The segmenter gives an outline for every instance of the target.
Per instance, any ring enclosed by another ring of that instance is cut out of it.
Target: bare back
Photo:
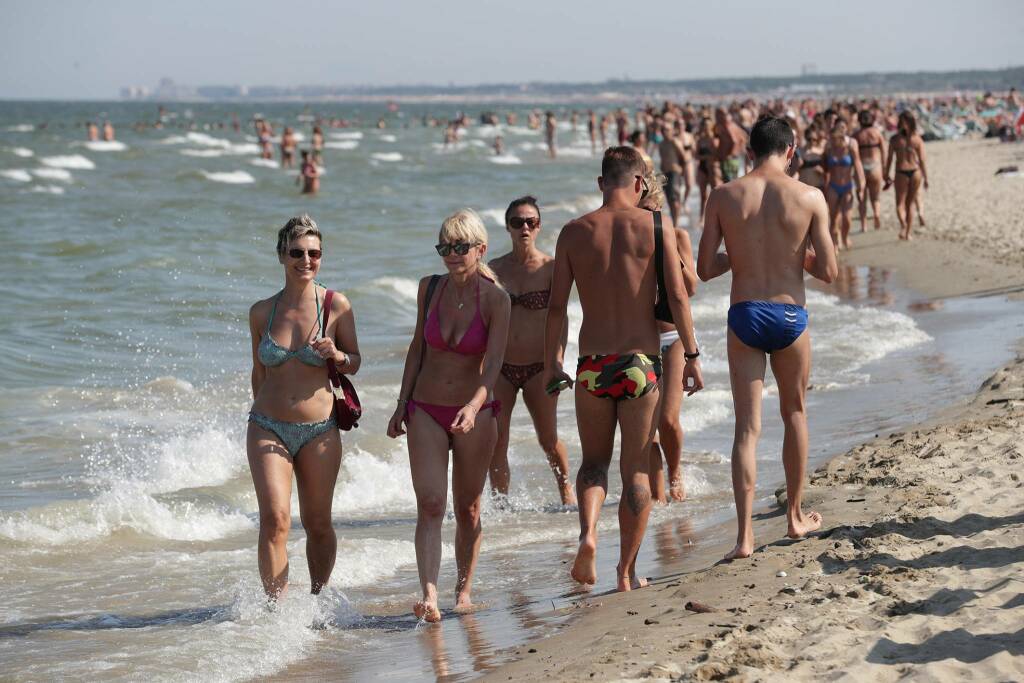
[[[779,172],[760,168],[737,180],[714,190],[708,204],[706,223],[714,221],[724,240],[732,272],[731,303],[746,301],[771,301],[801,305],[805,304],[804,271],[806,249],[813,229],[819,234],[814,240],[816,250],[821,248],[817,243],[828,237],[827,210],[821,191]],[[831,248],[830,242],[822,245]]]
[[[639,208],[609,209],[603,207],[566,225],[561,234],[583,311],[583,323],[580,330],[579,349],[581,355],[642,352],[657,354],[659,335],[653,311],[656,294],[656,277],[653,259],[654,249],[653,218],[651,212]]]

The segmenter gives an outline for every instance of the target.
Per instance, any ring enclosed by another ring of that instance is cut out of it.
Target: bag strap
[[[325,295],[323,305],[323,313],[321,337],[326,337],[334,291],[327,288]],[[327,372],[331,383],[333,387],[339,387],[341,383],[341,377],[334,359],[326,359]]]
[[[654,225],[655,263],[656,273],[658,301],[667,301],[667,290],[664,277],[664,255],[663,238],[662,215],[660,211],[653,211]]]
[[[413,380],[409,395],[410,400],[414,392],[419,373],[422,369],[422,365],[425,357],[425,347],[426,343],[425,336],[425,326],[431,300],[441,276],[433,274],[428,282],[425,294],[422,319],[423,325],[423,339],[421,343],[421,348],[418,371]]]

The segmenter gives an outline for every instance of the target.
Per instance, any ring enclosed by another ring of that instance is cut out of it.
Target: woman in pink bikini
[[[419,284],[417,326],[407,355],[397,407],[388,425],[388,435],[394,439],[407,431],[413,485],[417,500],[416,553],[423,598],[413,606],[416,617],[432,622],[439,621],[437,582],[441,557],[441,527],[447,504],[448,451],[453,452],[452,493],[456,523],[455,550],[457,572],[455,608],[459,610],[471,608],[471,584],[481,542],[480,504],[497,433],[497,419],[502,405],[493,398],[493,389],[501,369],[509,330],[510,300],[483,259],[487,250],[487,232],[477,213],[465,208],[448,217],[442,224],[437,247],[449,274],[424,278]]]
[[[544,334],[554,259],[536,248],[536,239],[541,230],[541,220],[537,200],[530,195],[512,201],[506,211],[505,222],[512,241],[512,251],[491,261],[491,265],[510,292],[512,308],[509,341],[494,394],[502,403],[503,411],[498,421],[498,438],[490,468],[490,484],[493,492],[508,496],[511,475],[507,457],[512,409],[520,391],[532,419],[539,443],[544,452],[557,484],[562,505],[577,505],[570,477],[567,451],[557,434],[557,394],[549,395],[544,389],[542,379]],[[568,327],[563,330],[561,345],[564,351]]]

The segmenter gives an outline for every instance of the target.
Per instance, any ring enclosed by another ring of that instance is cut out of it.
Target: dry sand
[[[787,541],[781,508],[757,515],[754,530],[761,545],[751,560],[711,566],[701,571],[658,578],[651,587],[630,593],[584,597],[571,607],[582,614],[573,624],[552,637],[515,648],[513,661],[487,674],[487,680],[826,680],[1024,680],[1024,359],[1024,355],[992,376],[970,401],[950,409],[927,424],[876,439],[830,461],[812,475],[806,502],[825,516],[823,533],[799,542]],[[1024,161],[1024,147],[985,141],[929,144],[932,186],[924,201],[928,224],[910,244],[896,241],[891,192],[884,195],[886,230],[855,236],[855,249],[843,255],[847,264],[893,267],[904,282],[927,298],[1024,290],[1024,177],[995,179],[995,168]],[[709,565],[732,544],[706,549]],[[710,612],[694,611],[694,602],[711,608]]]

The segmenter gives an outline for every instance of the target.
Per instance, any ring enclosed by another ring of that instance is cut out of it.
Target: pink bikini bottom
[[[463,406],[450,406],[431,404],[417,401],[410,399],[407,404],[407,419],[411,417],[417,407],[421,409],[433,418],[435,422],[451,436],[450,427],[456,416]],[[493,400],[481,406],[480,412],[491,408],[494,418],[500,414],[501,404],[500,400]]]

